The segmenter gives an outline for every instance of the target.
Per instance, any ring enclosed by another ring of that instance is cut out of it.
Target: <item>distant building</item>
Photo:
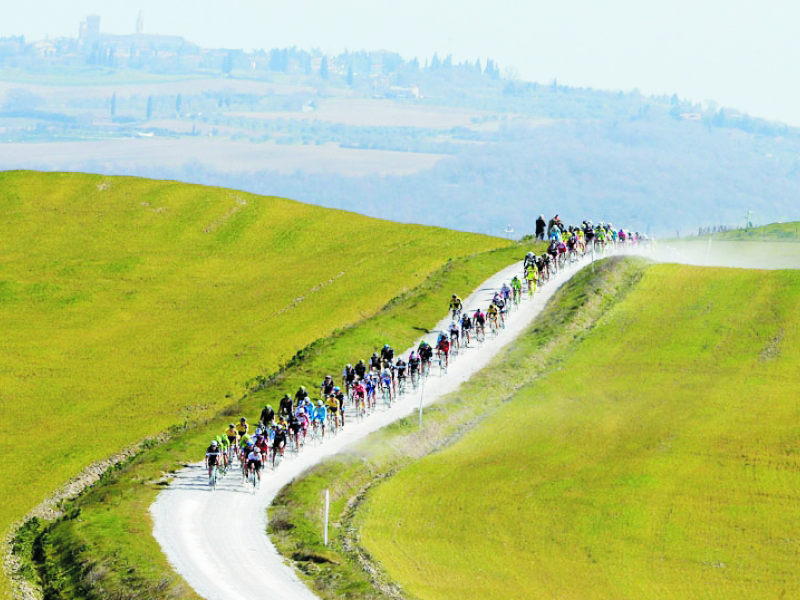
[[[105,49],[113,49],[116,56],[122,57],[132,55],[137,55],[141,52],[165,52],[169,54],[175,54],[179,50],[185,47],[186,43],[183,37],[172,35],[149,35],[144,33],[144,21],[143,12],[140,11],[136,26],[136,33],[124,35],[100,33],[100,15],[90,15],[80,24],[79,39],[84,48],[91,47],[98,44]]]
[[[680,114],[680,116],[684,120],[697,122],[702,121],[702,115],[699,113],[684,113]]]
[[[97,40],[100,34],[100,15],[89,15],[86,19],[80,23],[79,32],[79,39],[84,43],[92,43]]]

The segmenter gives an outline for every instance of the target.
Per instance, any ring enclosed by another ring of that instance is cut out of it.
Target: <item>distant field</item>
[[[299,93],[316,93],[315,88],[296,84],[216,77],[180,76],[159,76],[132,70],[105,75],[88,74],[83,80],[76,72],[62,78],[55,74],[39,77],[24,73],[11,74],[9,78],[9,69],[0,69],[0,101],[10,89],[22,88],[54,101],[65,102],[72,99],[91,98],[110,98],[115,92],[119,98],[154,95],[201,94],[205,92],[223,92],[245,94],[271,94],[285,95]]]
[[[800,458],[800,271],[770,272],[660,265],[651,267],[630,295],[600,321],[573,353],[547,375],[520,390],[514,398],[453,446],[424,458],[378,486],[368,497],[360,539],[368,551],[409,594],[419,598],[655,598],[800,598]]]
[[[165,167],[179,168],[195,162],[223,171],[228,170],[246,172],[265,170],[287,173],[302,171],[309,173],[329,172],[347,176],[356,176],[369,174],[396,175],[410,174],[431,168],[447,156],[438,154],[340,148],[338,144],[308,145],[277,145],[271,142],[259,143],[213,138],[155,138],[146,138],[87,141],[0,144],[0,167],[7,169],[33,168],[38,165],[47,164],[58,170],[78,170],[88,164],[101,164],[118,170]]]
[[[2,471],[0,531],[22,516],[70,475],[125,445],[188,420],[210,416],[242,395],[245,381],[256,375],[272,373],[308,343],[372,314],[401,292],[418,284],[449,259],[508,245],[505,240],[382,221],[285,200],[221,189],[138,179],[80,175],[9,172],[0,174],[0,332],[0,431],[18,434],[13,450],[0,457]]]
[[[282,111],[264,112],[231,112],[226,114],[232,116],[265,119],[289,118],[307,120],[318,120],[339,123],[352,126],[377,126],[431,128],[448,129],[455,127],[474,127],[472,119],[494,114],[486,111],[430,106],[419,104],[406,104],[384,99],[324,99],[318,101],[319,108],[311,112],[286,112]]]

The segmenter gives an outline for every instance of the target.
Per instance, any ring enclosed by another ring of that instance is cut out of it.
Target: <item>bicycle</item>
[[[211,491],[214,491],[216,489],[217,481],[217,473],[218,469],[216,464],[212,468],[210,477],[209,478],[209,484],[211,488]]]
[[[477,325],[476,328],[475,338],[480,347],[485,342],[485,325]]]
[[[407,385],[407,377],[405,376],[401,376],[403,377],[398,377],[398,395],[402,395],[405,394]]]
[[[391,408],[392,402],[392,395],[390,386],[391,384],[387,385],[382,385],[382,396],[385,408]]]
[[[447,354],[440,350],[438,357],[439,362],[440,376],[447,373],[448,362],[448,358]]]
[[[426,358],[422,360],[422,364],[421,369],[422,369],[421,376],[424,377],[428,377],[430,373],[431,363],[431,358]]]

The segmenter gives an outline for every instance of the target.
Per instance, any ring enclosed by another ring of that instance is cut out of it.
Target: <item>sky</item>
[[[95,0],[28,0],[0,4],[0,36],[23,35],[29,40],[63,36],[77,37],[79,22],[89,14],[101,15],[101,31],[109,33],[133,33],[139,10],[144,10],[145,32],[180,35],[200,46],[249,49],[295,46],[335,54],[345,50],[394,50],[407,59],[418,57],[421,63],[438,51],[440,58],[452,53],[454,61],[495,59],[504,74],[515,74],[524,80],[603,89],[630,91],[635,88],[645,94],[678,94],[681,98],[735,108],[756,116],[800,126],[800,33],[800,3],[796,0],[673,0],[669,2],[646,0],[495,0],[490,3],[471,0],[339,0]]]

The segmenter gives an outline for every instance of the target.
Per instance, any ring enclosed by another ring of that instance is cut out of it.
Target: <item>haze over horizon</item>
[[[633,0],[574,0],[537,6],[521,0],[500,0],[489,10],[475,3],[442,2],[431,5],[421,0],[394,1],[349,0],[346,5],[313,0],[290,6],[282,3],[234,0],[224,3],[207,0],[141,0],[132,3],[119,0],[73,0],[67,4],[53,0],[37,0],[28,3],[0,5],[0,36],[24,35],[29,41],[49,37],[77,37],[79,22],[90,14],[100,14],[102,32],[132,34],[139,11],[144,10],[146,32],[179,35],[203,47],[240,48],[246,50],[279,47],[318,48],[330,55],[346,50],[392,49],[408,59],[418,56],[421,65],[436,52],[442,57],[452,53],[454,61],[495,59],[505,76],[517,74],[525,80],[592,88],[629,91],[635,88],[645,94],[674,94],[695,102],[710,102],[800,127],[800,80],[791,76],[800,60],[800,46],[793,26],[800,21],[800,5],[784,0],[776,0],[765,6],[749,0],[729,2],[708,0],[701,5],[685,0],[649,5]]]

